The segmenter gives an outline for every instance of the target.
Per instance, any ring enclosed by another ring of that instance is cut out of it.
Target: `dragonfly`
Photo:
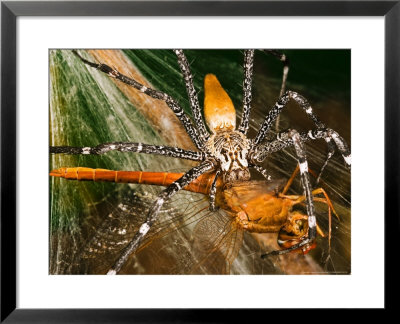
[[[251,233],[277,233],[277,242],[281,248],[288,248],[297,244],[307,237],[308,217],[306,213],[292,209],[297,205],[304,205],[305,195],[288,195],[287,193],[294,179],[300,170],[297,166],[287,184],[281,188],[283,181],[273,181],[268,183],[264,180],[255,180],[237,183],[224,187],[222,179],[216,182],[217,191],[216,202],[221,211],[217,213],[210,212],[207,205],[203,207],[193,204],[196,208],[184,215],[172,217],[158,225],[148,238],[145,246],[174,230],[180,229],[181,225],[196,221],[195,227],[193,231],[193,244],[191,248],[194,258],[185,265],[189,273],[195,273],[203,268],[212,273],[229,273],[230,266],[237,256],[242,244],[244,230]],[[182,177],[181,173],[131,171],[120,171],[80,167],[64,168],[50,171],[50,176],[62,178],[69,180],[142,184],[146,185],[167,186]],[[204,174],[188,185],[183,190],[209,196],[215,174]],[[327,205],[329,213],[329,250],[331,235],[331,212],[339,219],[331,201],[323,188],[318,188],[313,191],[314,200]],[[113,252],[118,253],[122,247],[116,242],[100,242],[96,240],[94,246],[85,250],[86,255],[94,255],[103,248],[109,249],[114,244]],[[118,232],[122,237],[120,242],[128,242],[132,233],[126,235],[128,230],[119,228]],[[317,245],[315,243],[306,249],[297,249],[291,252],[306,254]],[[317,232],[322,238],[326,236],[317,223]],[[132,223],[140,224],[139,219]]]

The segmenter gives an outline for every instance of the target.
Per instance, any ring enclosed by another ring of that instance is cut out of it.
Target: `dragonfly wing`
[[[138,251],[130,257],[122,269],[120,274],[181,274],[190,273],[197,261],[193,254],[191,236],[196,224],[210,215],[208,199],[203,195],[187,192],[181,192],[165,203],[161,211],[159,220],[152,227]],[[89,240],[87,240],[82,248],[82,252],[76,256],[70,273],[106,273],[122,250],[141,226],[154,202],[156,195],[145,191],[131,192],[122,194],[120,203],[106,216],[101,224],[94,228]]]
[[[214,274],[229,273],[231,264],[236,258],[242,245],[243,237],[243,231],[237,227],[231,215],[221,210],[220,211],[211,213],[200,220],[196,225],[192,235],[193,245],[193,255],[196,260],[196,264],[192,268],[192,273],[203,273]]]

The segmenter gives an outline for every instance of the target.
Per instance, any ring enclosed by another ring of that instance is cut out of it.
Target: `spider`
[[[199,102],[186,56],[182,50],[174,50],[185,82],[194,122],[184,112],[177,101],[167,94],[150,88],[106,65],[85,60],[75,49],[74,54],[78,56],[83,63],[100,71],[122,82],[155,99],[164,101],[179,119],[198,151],[185,150],[175,147],[160,146],[140,143],[113,142],[90,147],[50,146],[50,153],[96,155],[115,150],[123,152],[132,152],[162,155],[199,162],[199,165],[194,167],[160,193],[140,229],[125,248],[108,273],[117,274],[130,255],[136,251],[152,226],[156,222],[162,206],[170,198],[204,173],[216,172],[210,192],[210,209],[215,210],[216,182],[220,177],[225,185],[251,180],[249,168],[253,168],[260,172],[265,178],[270,179],[269,172],[260,165],[269,155],[290,146],[295,148],[308,215],[308,233],[305,239],[289,248],[268,253],[271,254],[283,254],[296,249],[308,249],[314,242],[316,235],[316,220],[307,160],[302,142],[318,139],[324,139],[328,146],[328,155],[320,174],[337,148],[343,157],[345,163],[349,168],[351,164],[350,151],[344,139],[335,131],[327,127],[319,119],[306,99],[295,91],[285,91],[288,68],[288,62],[285,55],[273,50],[264,50],[281,60],[284,64],[281,90],[279,99],[268,113],[254,138],[247,138],[252,97],[252,87],[254,50],[244,50],[243,111],[240,125],[236,126],[236,113],[232,101],[214,74],[206,74],[204,81],[204,121],[202,116]],[[293,129],[278,133],[274,139],[266,139],[266,135],[290,100],[295,101],[315,125],[315,129],[300,133]]]

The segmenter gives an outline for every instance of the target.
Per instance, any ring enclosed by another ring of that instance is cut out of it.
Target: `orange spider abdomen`
[[[223,88],[215,75],[211,74],[206,74],[204,81],[204,115],[207,125],[214,134],[221,131],[233,131],[236,126],[236,114],[234,106],[229,96]]]

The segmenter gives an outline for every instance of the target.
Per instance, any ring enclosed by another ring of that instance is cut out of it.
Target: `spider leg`
[[[277,58],[283,63],[283,67],[282,82],[279,97],[281,97],[284,93],[286,89],[287,75],[288,77],[289,67],[289,61],[286,55],[278,51],[274,50],[271,50],[265,49],[263,51]],[[276,131],[278,131],[279,126],[280,116],[276,117],[275,126]]]
[[[319,185],[318,184],[321,178],[322,174],[330,159],[334,154],[335,152],[335,146],[331,137],[326,137],[325,140],[327,144],[328,148],[328,151],[327,156],[324,163],[319,172],[318,176],[317,176],[315,185]]]
[[[293,145],[293,139],[289,136],[290,132],[282,132],[277,134],[275,140],[270,141],[266,143],[253,146],[249,154],[251,160],[255,163],[260,163],[265,160],[266,157],[275,152],[277,152],[285,148]],[[310,131],[299,133],[300,137],[303,142],[318,139],[332,139],[342,156],[347,167],[350,168],[351,166],[351,153],[344,139],[335,131],[331,129],[327,128],[328,129],[322,129],[308,130]]]
[[[170,198],[184,187],[204,173],[214,169],[214,164],[210,161],[204,161],[204,162],[188,171],[183,176],[173,183],[160,193],[148,214],[145,222],[141,226],[138,232],[134,236],[128,245],[123,250],[119,257],[107,274],[112,275],[118,273],[127,260],[130,255],[137,250],[147,233],[158,217],[159,212],[164,202]]]
[[[115,142],[113,143],[107,143],[98,145],[94,147],[82,147],[60,146],[50,146],[50,153],[80,154],[87,155],[100,155],[114,150],[122,152],[131,152],[151,154],[155,154],[178,158],[191,160],[196,161],[203,161],[205,158],[204,152],[200,152],[185,150],[179,148],[164,146],[155,145],[151,145],[140,143]]]
[[[199,130],[200,136],[203,142],[207,141],[209,137],[209,134],[206,129],[201,113],[198,97],[195,89],[193,83],[193,79],[189,64],[185,55],[182,49],[173,50],[177,56],[179,65],[184,78],[187,91],[189,98],[190,105],[192,112],[195,124]]]
[[[201,150],[204,146],[204,142],[200,136],[198,130],[193,124],[190,118],[185,114],[183,110],[176,101],[172,97],[165,93],[160,91],[149,88],[143,85],[135,80],[128,77],[122,74],[116,70],[105,64],[99,64],[91,62],[83,58],[77,51],[78,50],[73,50],[73,53],[84,63],[106,74],[110,77],[114,78],[124,83],[133,87],[143,93],[155,99],[163,100],[171,109],[174,113],[179,119],[183,125],[186,131],[197,148]]]
[[[217,179],[221,172],[219,169],[216,173],[210,189],[210,195],[209,193],[210,199],[210,211],[216,211],[217,209],[216,205],[215,204],[215,199],[217,187],[216,185],[217,183]]]
[[[266,169],[259,165],[255,164],[250,164],[249,166],[254,168],[255,169],[260,173],[262,174],[264,178],[268,181],[271,181],[271,176]]]
[[[262,50],[266,53],[271,55],[279,59],[283,64],[283,71],[281,88],[279,96],[280,97],[283,95],[286,89],[287,75],[288,77],[289,67],[289,60],[286,55],[276,50],[263,49],[265,50]]]
[[[246,135],[249,127],[249,117],[251,109],[252,93],[252,86],[253,70],[254,54],[254,50],[245,50],[244,61],[244,69],[243,92],[243,109],[241,122],[237,130],[242,133]]]
[[[299,94],[295,92],[291,91],[286,91],[284,95],[280,97],[278,101],[275,103],[274,107],[270,110],[263,123],[255,139],[254,138],[254,143],[257,144],[261,143],[264,139],[267,132],[271,127],[273,122],[281,112],[284,107],[286,106],[290,99],[296,101],[299,105],[311,119],[314,122],[318,129],[322,129],[326,127],[313,112],[313,110],[311,106],[305,98]]]
[[[316,222],[315,209],[313,201],[312,188],[309,176],[308,169],[308,165],[303,145],[302,140],[299,133],[294,130],[289,131],[289,136],[292,138],[293,144],[295,148],[299,166],[302,185],[304,189],[304,193],[308,218],[308,232],[307,237],[299,243],[294,245],[289,248],[281,250],[273,251],[262,255],[261,257],[264,258],[270,255],[277,255],[284,254],[307,245],[313,242],[316,236]]]

